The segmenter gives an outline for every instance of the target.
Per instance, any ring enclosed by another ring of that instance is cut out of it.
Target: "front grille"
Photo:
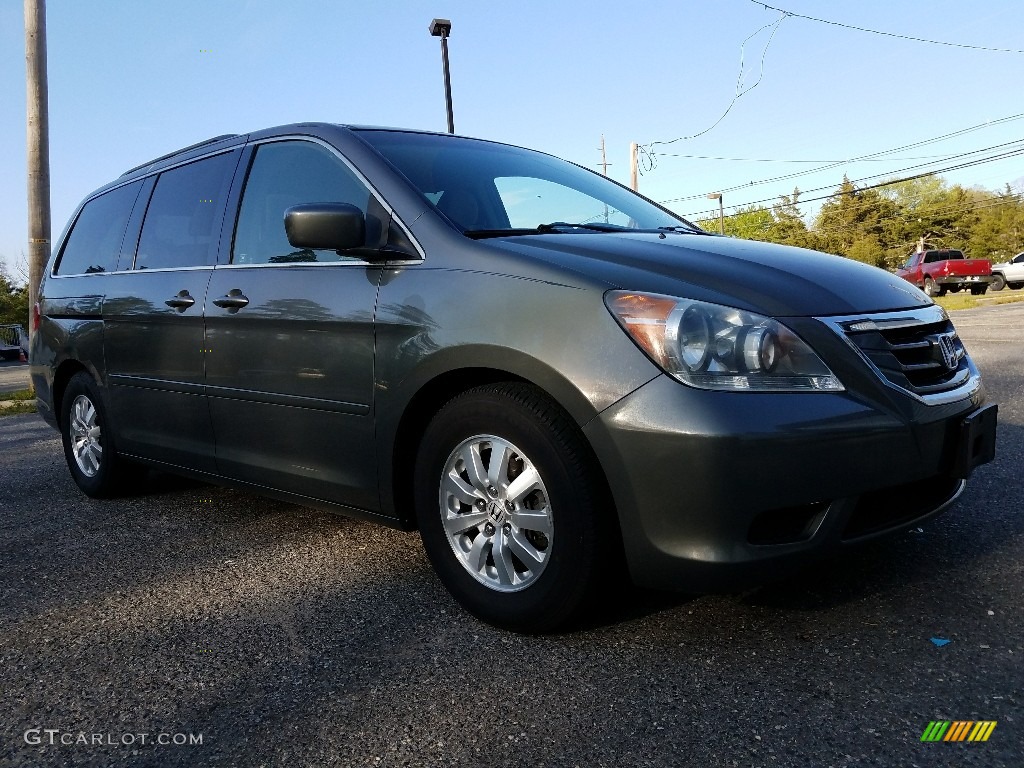
[[[867,358],[889,382],[900,388],[921,396],[945,392],[963,385],[971,376],[966,351],[951,322],[944,317],[938,321],[930,322],[868,320],[843,324],[848,338]]]

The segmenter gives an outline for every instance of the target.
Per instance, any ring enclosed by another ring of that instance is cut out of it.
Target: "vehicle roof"
[[[205,153],[244,142],[252,139],[294,132],[298,128],[328,129],[332,128],[350,131],[395,131],[407,133],[430,134],[448,136],[448,134],[432,130],[382,126],[317,122],[304,122],[275,126],[244,134],[225,134],[210,138],[165,154],[135,166],[121,174],[122,179],[141,171],[149,171],[164,161],[179,161],[193,154]]]
[[[489,140],[432,130],[397,127],[321,122],[313,121],[278,125],[243,134],[223,134],[181,148],[157,157],[130,168],[115,179],[99,187],[84,198],[83,203],[96,196],[112,189],[166,168],[205,155],[243,145],[247,142],[282,135],[307,133],[313,135],[329,133],[338,138],[360,131],[390,131],[487,141]]]

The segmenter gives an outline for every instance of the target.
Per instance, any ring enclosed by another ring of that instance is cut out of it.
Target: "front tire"
[[[1004,289],[1007,284],[1004,276],[999,273],[993,273],[993,278],[990,285],[991,289],[995,291],[1000,291]]]
[[[105,497],[113,495],[121,486],[121,463],[109,432],[109,425],[99,389],[90,375],[85,372],[80,372],[71,377],[63,397],[60,423],[65,457],[73,479],[80,489],[89,497]]]
[[[581,434],[568,416],[535,387],[515,382],[477,387],[454,398],[438,412],[424,433],[415,470],[416,514],[425,549],[442,582],[467,610],[488,623],[514,631],[547,632],[580,616],[599,586],[599,575],[613,570],[611,525],[592,458]]]

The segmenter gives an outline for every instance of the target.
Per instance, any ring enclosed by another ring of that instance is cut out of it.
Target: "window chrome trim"
[[[85,277],[96,277],[114,275],[155,273],[209,270],[213,270],[216,265],[196,265],[198,266],[175,267],[150,268],[126,270],[115,270],[107,272],[99,272],[61,275],[55,274],[47,276],[47,280],[74,279],[79,279]]]
[[[949,320],[949,316],[942,307],[934,304],[919,309],[841,316],[816,317],[815,319],[832,329],[876,374],[882,383],[900,393],[911,397],[929,406],[943,405],[971,398],[981,389],[982,379],[969,354],[965,354],[970,374],[965,382],[951,390],[929,395],[921,395],[897,385],[890,381],[860,348],[849,338],[848,331],[849,326],[859,323],[871,322],[880,330],[888,330],[932,324]]]
[[[288,141],[302,141],[316,144],[327,150],[336,157],[363,183],[380,205],[391,216],[391,221],[399,226],[413,245],[419,255],[419,262],[408,258],[392,260],[396,262],[410,263],[419,263],[425,260],[425,252],[418,240],[412,233],[410,229],[367,177],[335,147],[326,141],[318,137],[305,134],[286,134],[247,142],[246,146],[257,147],[266,144]],[[244,200],[245,189],[243,188],[239,200],[239,207]],[[235,231],[231,235],[231,248],[233,249]],[[233,218],[237,229],[238,218],[237,213]],[[228,253],[229,260],[233,258],[233,252]],[[381,260],[382,265],[392,261]],[[222,266],[236,266],[230,263]],[[240,266],[260,266],[258,265],[236,265]]]
[[[387,261],[374,262],[357,259],[353,259],[349,261],[329,262],[293,262],[271,263],[233,264],[220,264],[216,266],[216,270],[228,269],[279,268],[300,268],[349,267],[372,268],[377,267],[382,268],[391,263]]]

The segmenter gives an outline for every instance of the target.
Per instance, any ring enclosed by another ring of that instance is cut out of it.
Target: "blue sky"
[[[131,0],[48,0],[48,20],[53,238],[57,237],[81,197],[136,164],[211,136],[309,119],[444,130],[445,122],[439,43],[426,29],[434,16],[453,20],[450,48],[456,132],[530,146],[597,168],[601,133],[606,137],[610,176],[628,180],[630,141],[646,144],[697,134],[717,122],[734,98],[744,40],[781,15],[749,0],[642,2],[577,1],[496,3],[465,0],[383,1],[176,0],[172,4]],[[725,188],[725,207],[821,187],[831,191],[843,178],[896,175],[909,166],[945,167],[950,156],[1024,139],[1024,119],[1003,121],[938,142],[765,184],[749,182],[820,168],[828,162],[889,150],[1022,113],[1023,55],[943,46],[860,32],[790,16],[746,41],[744,86],[760,83],[736,101],[721,123],[697,138],[654,146],[658,162],[640,178],[640,191],[687,216],[712,207],[705,193]],[[990,48],[1024,49],[1024,5],[1018,0],[966,4],[959,0],[828,2],[824,0],[773,0],[768,4],[797,13],[887,32]],[[26,250],[24,32],[22,2],[0,3],[0,256],[12,264]],[[949,181],[995,189],[1009,183],[1024,187],[1024,158],[1019,156],[944,174]],[[730,158],[712,160],[668,154]]]

